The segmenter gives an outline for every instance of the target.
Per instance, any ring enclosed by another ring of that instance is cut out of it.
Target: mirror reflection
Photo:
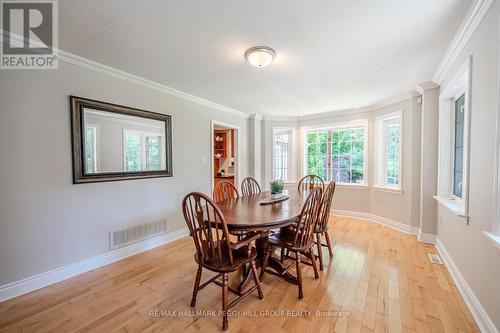
[[[83,109],[84,126],[83,130],[84,174],[122,172],[134,172],[166,170],[165,122],[157,120],[87,108]]]

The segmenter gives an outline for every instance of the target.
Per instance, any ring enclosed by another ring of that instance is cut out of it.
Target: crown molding
[[[249,119],[262,120],[264,119],[264,116],[260,114],[254,113],[256,114],[253,114],[248,117]]]
[[[129,82],[136,84],[162,92],[199,104],[240,117],[247,119],[250,115],[246,113],[208,100],[170,87],[144,78],[94,61],[71,53],[63,50],[59,50],[59,61],[60,61],[107,75]]]
[[[335,116],[339,116],[351,114],[355,114],[368,112],[375,111],[388,106],[408,100],[419,95],[416,91],[410,91],[410,92],[400,95],[384,99],[374,104],[363,107],[358,108],[344,109],[313,114],[309,115],[293,116],[264,116],[264,120],[277,121],[303,121],[319,119],[327,118]]]
[[[426,81],[428,82],[425,82],[418,84],[416,88],[416,92],[420,95],[423,95],[424,91],[427,90],[437,88],[439,87],[439,85],[431,81]]]
[[[459,55],[464,48],[467,42],[468,42],[495,0],[477,0],[473,5],[461,25],[443,57],[432,79],[436,83],[441,84],[445,76],[457,59]]]

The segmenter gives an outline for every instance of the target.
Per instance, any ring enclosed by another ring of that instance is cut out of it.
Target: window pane
[[[328,158],[327,151],[328,153],[327,140],[327,131],[322,131],[320,132],[307,133],[307,173],[317,175],[321,177],[326,180],[328,179],[327,175],[327,171],[326,167],[328,162]]]
[[[85,130],[85,173],[96,173],[96,153],[95,149],[96,145],[95,141],[96,137],[96,127],[86,127]]]
[[[454,159],[453,182],[453,194],[458,197],[462,197],[463,166],[463,160],[464,130],[464,110],[465,94],[461,95],[455,102],[455,109],[454,116],[455,114],[454,133]]]
[[[160,141],[159,137],[146,137],[146,154],[147,160],[146,158],[147,170],[151,171],[160,170]]]
[[[288,168],[289,144],[289,133],[278,133],[280,134],[275,134],[274,139],[274,179],[289,180]]]
[[[141,143],[141,135],[127,134],[125,136],[125,149],[126,153],[125,160],[125,171],[141,171],[142,167]]]
[[[341,183],[364,183],[364,128],[354,128],[334,130],[332,132],[332,155],[331,159],[332,163],[332,180]]]
[[[400,144],[399,140],[400,132],[400,124],[393,121],[386,121],[386,145],[385,149],[386,157],[385,155],[386,163],[386,185],[400,185]]]

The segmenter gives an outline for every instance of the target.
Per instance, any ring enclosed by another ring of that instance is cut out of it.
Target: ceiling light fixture
[[[258,46],[248,49],[245,53],[245,57],[251,65],[258,68],[262,68],[266,67],[271,64],[276,54],[274,50],[268,47],[264,46]]]

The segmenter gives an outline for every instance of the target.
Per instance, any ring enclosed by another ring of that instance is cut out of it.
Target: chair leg
[[[202,267],[203,266],[199,265],[196,276],[195,281],[191,303],[191,307],[195,307],[196,303],[196,299],[199,288],[202,272]]]
[[[273,252],[271,246],[269,246],[264,248],[263,255],[262,265],[259,278],[260,282],[264,281],[263,280],[265,269],[267,268],[269,260]]]
[[[317,233],[316,236],[317,249],[319,258],[319,266],[321,271],[323,271],[324,268],[323,263],[323,258],[321,240],[321,233]]]
[[[281,249],[280,256],[280,260],[283,264],[285,257],[285,248],[282,247]]]
[[[261,286],[258,273],[255,265],[255,261],[252,261],[251,264],[251,268],[255,283],[257,287],[259,299],[261,299],[261,301],[264,297]]]
[[[317,266],[316,260],[312,247],[311,247],[308,252],[308,255],[311,261],[313,268],[315,276],[315,279],[319,279],[318,267]]]
[[[227,316],[228,306],[228,273],[223,273],[222,282],[223,282],[222,293],[222,302],[223,320],[222,325],[223,330],[227,330],[228,326],[228,320]]]
[[[301,264],[300,255],[298,254],[296,254],[296,265],[298,288],[298,297],[299,299],[303,299],[302,281]]]
[[[328,233],[329,232],[325,231],[325,236],[329,252],[330,257],[333,257],[332,247],[331,244]]]

